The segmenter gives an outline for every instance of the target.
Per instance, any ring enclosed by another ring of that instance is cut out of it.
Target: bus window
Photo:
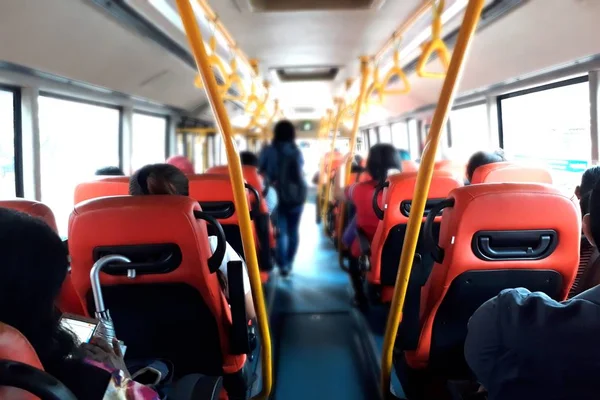
[[[369,146],[371,147],[378,143],[378,136],[376,131],[374,128],[370,128],[368,132],[369,138]]]
[[[13,107],[14,95],[11,91],[0,90],[0,181],[0,198],[8,198],[15,197],[16,193],[15,176],[14,141],[14,111]]]
[[[378,128],[379,132],[379,137],[380,143],[392,143],[392,136],[391,129],[389,125],[383,125]]]
[[[194,161],[194,169],[196,173],[202,173],[205,169],[205,156],[204,151],[206,144],[206,137],[195,135],[193,135],[192,139],[192,143],[194,150],[193,163]]]
[[[488,125],[487,106],[484,104],[459,109],[451,112],[450,114],[452,145],[451,150],[452,158],[458,161],[466,163],[474,152],[485,150],[491,150],[489,140]]]
[[[537,91],[518,92],[500,97],[500,101],[504,147],[509,159],[519,160],[544,164],[552,171],[554,183],[570,191],[579,183],[582,172],[589,166],[591,155],[589,87],[585,79],[579,79],[573,84],[569,81],[560,83],[549,88],[544,87]]]
[[[185,148],[184,150],[185,144],[185,134],[178,134],[176,137],[176,142],[177,148],[176,155],[185,155]]]
[[[412,119],[408,121],[409,150],[411,155],[411,159],[416,160],[420,158],[421,153],[420,149],[418,127],[418,123],[416,119]]]
[[[79,183],[92,178],[96,170],[102,167],[119,165],[119,127],[120,113],[118,109],[61,99],[41,94],[38,99],[39,113],[40,155],[41,171],[41,201],[50,207],[54,213],[60,235],[66,238],[69,216],[73,208],[73,198],[75,186]]]
[[[396,148],[401,149],[409,150],[409,141],[407,127],[407,122],[398,122],[391,125],[392,142]]]
[[[165,117],[154,116],[140,113],[134,113],[133,116],[131,165],[133,172],[147,164],[160,163],[165,161],[165,153],[167,121]]]

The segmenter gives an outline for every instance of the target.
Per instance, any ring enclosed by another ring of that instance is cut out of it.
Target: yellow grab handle
[[[411,89],[410,83],[405,73],[400,65],[400,59],[399,50],[395,50],[394,55],[394,64],[383,79],[382,86],[384,88],[383,95],[401,95],[409,93]],[[390,81],[395,75],[402,81],[403,87],[402,89],[390,90],[386,89]]]
[[[246,101],[246,89],[242,80],[240,76],[237,72],[237,63],[235,58],[232,58],[230,65],[231,73],[228,78],[228,86],[225,88],[223,88],[223,100],[239,101],[243,103]],[[228,92],[232,88],[238,91],[238,95],[236,96],[229,95]]]
[[[270,334],[260,275],[246,194],[245,183],[242,172],[239,156],[236,149],[232,127],[222,100],[220,91],[211,68],[209,60],[193,10],[189,0],[176,0],[186,34],[206,91],[208,99],[215,116],[216,123],[222,135],[226,150],[230,177],[231,177],[235,206],[239,213],[239,222],[244,252],[246,259],[258,324],[260,330],[262,378],[262,387],[260,392],[254,399],[266,400],[269,396],[272,388],[272,354]]]
[[[394,347],[399,326],[402,320],[402,312],[423,216],[435,163],[436,151],[440,141],[442,130],[455,97],[463,70],[468,51],[478,23],[485,0],[470,0],[468,4],[448,71],[433,118],[431,127],[418,172],[416,186],[401,255],[390,311],[388,317],[384,339],[381,370],[381,390],[385,399],[393,399],[390,386]]]
[[[425,78],[435,78],[442,79],[445,77],[448,70],[451,56],[448,49],[442,38],[441,32],[442,30],[442,22],[441,18],[445,3],[444,0],[439,0],[438,6],[434,5],[432,7],[433,12],[432,33],[431,40],[422,46],[422,53],[417,62],[416,71],[419,76]],[[431,72],[425,71],[425,67],[434,51],[440,60],[444,68],[444,73]]]

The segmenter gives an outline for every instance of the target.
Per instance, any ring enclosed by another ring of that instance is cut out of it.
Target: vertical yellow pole
[[[330,149],[329,158],[327,162],[326,174],[325,179],[326,177],[324,192],[323,206],[321,210],[324,232],[327,233],[328,226],[327,223],[327,213],[329,205],[331,188],[331,181],[330,181],[333,164],[335,145],[338,133],[340,123],[344,108],[342,98],[336,98],[335,101],[337,105],[337,112],[334,119],[333,132]]]
[[[189,0],[176,0],[183,24],[210,104],[213,111],[218,128],[222,135],[227,155],[229,171],[232,182],[235,206],[238,211],[239,221],[244,253],[246,257],[252,292],[260,331],[262,371],[262,385],[261,392],[254,398],[266,400],[269,396],[272,386],[272,365],[271,342],[270,334],[260,275],[246,194],[240,161],[233,139],[233,131],[221,97],[217,83],[207,56],[203,40],[191,5]]]
[[[413,199],[404,242],[391,306],[387,323],[383,346],[381,388],[384,398],[389,399],[394,397],[390,391],[390,383],[394,346],[399,325],[402,319],[402,311],[424,211],[434,167],[436,151],[440,141],[442,129],[446,122],[449,111],[454,100],[469,48],[476,29],[485,0],[470,0],[467,7],[454,50],[452,58],[434,115],[428,139],[423,154],[417,178],[415,195]]]
[[[320,206],[321,214],[323,209],[325,196],[324,190],[326,183],[321,184],[321,182],[325,182],[326,164],[325,154],[323,154],[320,164],[319,178],[317,188],[318,192],[318,201]],[[320,147],[324,144],[329,135],[330,129],[331,124],[333,120],[333,110],[328,108],[327,113],[327,117],[324,129],[321,137],[319,141],[321,146]]]
[[[354,157],[360,121],[360,116],[365,98],[368,84],[369,74],[369,57],[364,56],[360,58],[361,66],[361,83],[359,95],[356,101],[356,105],[354,110],[353,123],[350,139],[349,152],[349,156],[345,166],[344,186],[349,186],[351,183],[350,177],[352,168],[352,162]],[[340,265],[341,265],[343,256],[342,252],[343,246],[341,238],[343,234],[342,230],[344,225],[345,213],[345,202],[342,202],[339,223],[337,229],[338,239],[338,253]],[[348,89],[352,82],[347,82],[347,87]]]

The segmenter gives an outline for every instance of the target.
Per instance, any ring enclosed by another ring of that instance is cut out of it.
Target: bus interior
[[[560,300],[565,300],[578,270],[581,214],[572,197],[584,171],[598,163],[600,130],[600,0],[5,0],[0,3],[0,195],[0,207],[11,208],[48,220],[69,249],[71,297],[58,305],[61,312],[109,321],[128,348],[125,358],[173,356],[176,374],[201,373],[209,378],[191,399],[481,399],[473,376],[463,356],[468,319],[478,307],[503,289],[523,286]],[[292,121],[309,191],[299,224],[299,247],[290,276],[284,276],[274,256],[281,236],[265,200],[269,186],[256,168],[240,165],[240,151],[260,154],[270,146],[276,122]],[[9,385],[44,399],[76,399],[58,379],[42,372],[10,328],[0,321],[0,398],[19,398]],[[378,218],[370,236],[359,232],[356,246],[344,245],[343,234],[359,207],[341,193],[365,180],[364,169],[352,169],[356,154],[366,160],[372,147],[383,143],[404,151],[400,170],[381,181],[365,201]],[[177,155],[192,162],[188,199],[130,197],[129,177],[146,165],[161,163]],[[245,261],[256,315],[249,325],[243,309],[243,265],[229,264],[229,303],[225,308],[206,284],[215,271],[213,256],[198,251],[189,235],[225,239]],[[499,150],[506,161],[477,169],[465,186],[467,162],[475,152]],[[124,177],[94,176],[98,169],[110,166],[120,167]],[[96,290],[103,292],[113,317],[99,312]],[[109,271],[87,278],[104,259]],[[567,233],[578,243],[564,250]],[[557,253],[570,262],[556,266]],[[186,218],[200,221],[190,229]],[[147,303],[135,299],[143,292]]]

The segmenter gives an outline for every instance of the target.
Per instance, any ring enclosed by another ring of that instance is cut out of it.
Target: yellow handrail
[[[271,340],[256,251],[249,214],[249,210],[240,161],[233,138],[232,128],[216,81],[211,68],[194,12],[189,0],[176,0],[187,37],[205,88],[209,102],[214,113],[216,122],[225,144],[229,171],[231,178],[235,204],[239,217],[239,222],[244,253],[246,257],[251,286],[260,334],[261,345],[262,387],[260,392],[254,399],[266,400],[269,396],[272,388],[272,361]]]
[[[410,83],[406,75],[401,66],[400,61],[400,53],[399,49],[395,49],[393,57],[394,63],[392,68],[388,72],[383,80],[381,84],[383,88],[383,95],[401,95],[409,93],[411,89]],[[402,81],[403,85],[403,89],[390,90],[386,89],[389,83],[394,76],[398,76],[398,78]]]
[[[401,254],[400,262],[390,310],[388,317],[384,339],[382,363],[381,389],[385,399],[394,398],[390,390],[390,380],[392,368],[394,346],[399,325],[402,320],[402,313],[409,279],[430,184],[433,173],[436,151],[440,141],[442,129],[446,122],[449,111],[454,100],[469,48],[481,14],[485,0],[470,0],[468,4],[448,71],[433,118],[428,140],[424,150],[420,167],[418,172],[415,195],[412,201],[412,206]]]
[[[327,162],[326,176],[325,191],[324,195],[323,204],[321,210],[324,232],[327,233],[328,226],[327,223],[327,214],[330,197],[331,185],[331,174],[333,165],[335,146],[336,141],[338,133],[340,122],[343,115],[344,107],[342,99],[335,99],[338,107],[338,111],[334,119],[333,137],[332,137],[330,149],[329,158]]]
[[[246,100],[246,89],[242,80],[240,76],[237,71],[237,62],[234,56],[230,62],[231,73],[228,78],[227,82],[228,86],[223,89],[223,99],[225,100],[238,101],[244,103]],[[233,96],[227,93],[232,88],[238,91],[238,96]]]
[[[324,195],[324,188],[326,184],[326,177],[325,175],[327,162],[325,158],[326,152],[325,152],[320,163],[319,178],[318,185],[318,200],[320,204],[320,210],[322,210],[324,205],[325,196]],[[326,122],[324,126],[320,140],[320,145],[327,139],[329,135],[330,129],[333,119],[333,109],[327,109],[327,115]]]
[[[449,67],[450,59],[450,53],[442,37],[442,14],[444,9],[445,1],[443,0],[439,0],[438,4],[432,6],[433,16],[431,40],[422,46],[422,53],[417,62],[416,71],[419,76],[425,78],[438,78],[442,79],[445,77]],[[429,72],[424,70],[425,67],[429,59],[434,52],[437,54],[444,68],[444,73]]]
[[[356,101],[356,106],[353,121],[352,130],[350,135],[349,156],[344,167],[345,169],[345,187],[349,186],[352,183],[350,178],[357,140],[360,121],[360,116],[363,105],[365,102],[369,69],[369,61],[368,57],[361,57],[361,83],[359,95]],[[338,242],[340,262],[341,264],[342,250],[343,244],[341,238],[344,233],[340,231],[344,225],[345,211],[345,202],[342,202],[339,227],[338,228],[338,237],[340,238]]]

